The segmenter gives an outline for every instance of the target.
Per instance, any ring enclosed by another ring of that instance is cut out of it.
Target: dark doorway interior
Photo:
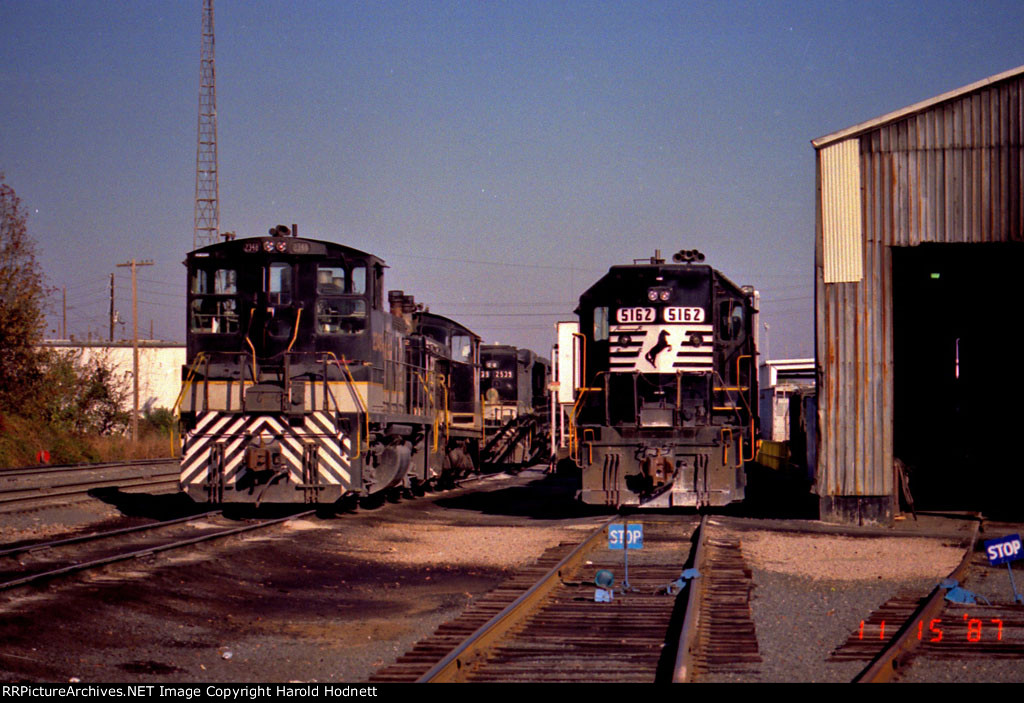
[[[991,516],[1021,516],[1024,467],[1024,377],[1021,354],[1024,244],[929,244],[893,249],[894,352],[894,454],[909,468],[911,489],[917,510],[981,510]]]

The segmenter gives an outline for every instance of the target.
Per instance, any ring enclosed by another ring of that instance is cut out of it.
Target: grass
[[[172,457],[172,444],[168,436],[151,428],[140,427],[140,439],[134,442],[126,435],[94,436],[80,436],[56,431],[31,420],[11,415],[5,414],[0,417],[0,468],[37,465],[41,463],[38,458],[40,452],[49,452],[49,464],[74,464],[160,458]],[[173,456],[180,455],[180,445],[176,442],[173,449]]]

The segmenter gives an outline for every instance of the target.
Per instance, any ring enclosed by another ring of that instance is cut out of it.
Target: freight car
[[[582,470],[580,497],[585,503],[655,507],[721,505],[744,499],[745,462],[753,458],[757,417],[756,330],[756,291],[738,286],[703,262],[704,256],[693,249],[677,253],[669,264],[657,254],[647,262],[613,267],[581,296],[576,312],[579,322],[577,362],[559,381],[575,386],[575,401],[570,414],[570,454]]]
[[[182,431],[181,489],[198,501],[217,503],[332,503],[347,495],[362,496],[403,489],[416,490],[476,469],[483,426],[479,384],[479,337],[457,322],[429,312],[401,291],[390,291],[385,309],[383,260],[371,254],[331,242],[299,238],[295,227],[277,226],[265,237],[230,239],[187,254],[187,356],[179,402]]]

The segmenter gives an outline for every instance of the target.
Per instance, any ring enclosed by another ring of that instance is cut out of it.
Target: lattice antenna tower
[[[203,0],[202,28],[196,166],[194,249],[216,243],[219,236],[219,202],[216,93],[215,82],[215,53],[213,0]]]

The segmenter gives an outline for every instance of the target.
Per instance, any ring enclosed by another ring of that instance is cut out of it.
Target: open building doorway
[[[893,249],[894,409],[894,454],[909,470],[911,490],[918,510],[980,510],[990,516],[1021,516],[1024,487],[1024,359],[1022,352],[1022,284],[1024,268],[1024,244],[925,244]]]

